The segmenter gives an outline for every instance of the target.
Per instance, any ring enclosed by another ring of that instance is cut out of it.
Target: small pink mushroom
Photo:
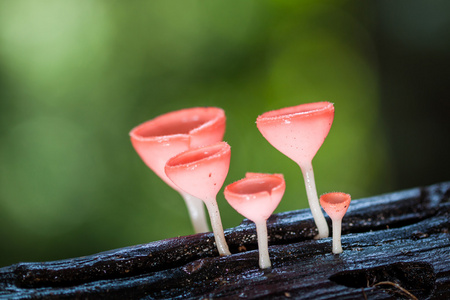
[[[220,142],[212,145],[191,149],[177,155],[168,160],[165,167],[166,174],[174,184],[187,193],[192,195],[200,199],[205,203],[209,213],[217,247],[220,255],[229,255],[230,253],[225,239],[218,206],[217,204],[216,197],[223,184],[228,173],[231,153],[229,145],[225,142]]]
[[[271,268],[271,264],[268,249],[268,241],[266,221],[276,208],[281,200],[285,190],[285,182],[282,174],[277,174],[247,173],[245,178],[226,186],[224,193],[225,197],[231,206],[242,215],[255,223],[258,238],[259,260],[259,265],[261,269]]]
[[[319,232],[316,238],[321,238],[328,237],[329,233],[328,226],[319,205],[312,164],[312,160],[328,134],[334,118],[334,107],[332,103],[328,102],[318,102],[300,105],[267,112],[258,117],[256,122],[257,126],[261,133],[274,147],[297,163],[300,167],[302,171],[305,183],[308,200],[314,220]]]
[[[338,254],[343,252],[341,244],[341,225],[342,219],[345,214],[346,213],[351,201],[351,195],[339,192],[334,192],[325,194],[320,197],[320,203],[324,210],[328,214],[332,221],[333,247],[333,253]]]
[[[224,110],[214,107],[196,107],[175,111],[159,116],[136,127],[131,130],[130,135],[132,144],[136,151],[147,166],[152,170],[164,181],[170,186],[181,194],[186,203],[195,232],[205,232],[209,231],[205,215],[203,202],[181,190],[168,179],[164,171],[165,164],[172,157],[188,149],[215,143],[221,141],[224,135],[226,122]]]

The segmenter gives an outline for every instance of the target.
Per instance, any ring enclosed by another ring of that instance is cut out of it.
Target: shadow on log
[[[232,255],[220,258],[215,247],[212,232],[169,239],[105,252],[89,256],[51,262],[33,263],[20,263],[0,269],[0,298],[29,299],[43,298],[50,299],[78,298],[86,299],[187,298],[204,299],[209,298],[232,299],[240,298],[307,299],[450,299],[450,181],[422,188],[417,188],[353,201],[342,223],[342,244],[344,252],[338,255],[331,254],[331,239],[312,240],[317,233],[309,209],[275,214],[268,220],[269,248],[273,269],[263,271],[259,269],[255,225],[246,219],[240,226],[226,230],[226,236]]]

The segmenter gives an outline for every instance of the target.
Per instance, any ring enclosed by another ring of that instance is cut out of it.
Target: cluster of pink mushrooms
[[[225,114],[222,109],[214,107],[195,107],[172,112],[159,116],[140,125],[131,130],[130,134],[132,145],[146,165],[171,187],[180,193],[186,203],[195,232],[199,233],[209,231],[204,205],[208,210],[217,248],[220,255],[231,255],[225,238],[216,197],[223,185],[229,169],[231,151],[229,145],[223,140],[226,122]],[[274,147],[297,163],[301,168],[305,183],[309,205],[318,231],[317,239],[329,237],[328,226],[319,204],[312,165],[312,160],[328,134],[334,118],[334,105],[328,102],[318,102],[300,105],[267,112],[257,118],[256,123],[261,133]],[[227,201],[236,211],[255,223],[258,238],[259,266],[263,269],[271,267],[268,249],[268,242],[266,221],[276,208],[281,200],[286,189],[283,174],[247,173],[244,178],[225,187],[224,194]],[[341,221],[350,203],[350,195],[342,193],[330,193],[320,196],[320,203],[333,222],[333,253],[342,253],[342,248],[340,240],[341,228]]]

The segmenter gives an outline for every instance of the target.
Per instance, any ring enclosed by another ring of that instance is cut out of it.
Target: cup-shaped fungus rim
[[[270,174],[266,173],[250,172],[246,172],[246,174],[245,178],[259,177],[263,177],[268,175],[281,177],[284,181],[284,175],[280,173],[274,173]]]
[[[209,160],[213,160],[218,158],[230,151],[230,146],[225,142],[220,142],[215,144],[209,145],[188,150],[178,154],[167,161],[166,168],[188,168],[195,167],[198,163],[202,163]]]
[[[140,141],[158,141],[162,139],[175,138],[182,136],[186,137],[199,134],[205,131],[216,129],[222,131],[221,135],[223,138],[225,121],[225,114],[223,109],[216,107],[193,107],[170,112],[159,116],[153,119],[147,121],[133,128],[130,132],[130,137]]]
[[[266,220],[273,212],[276,208],[281,200],[285,190],[285,182],[282,174],[247,173],[245,178],[241,179],[226,186],[224,192],[225,197],[231,206],[243,216],[255,222],[262,220]]]
[[[321,102],[317,102],[301,104],[296,106],[288,107],[283,108],[266,112],[261,115],[257,117],[257,123],[271,121],[283,120],[295,117],[303,117],[312,116],[316,114],[320,114],[326,112],[330,112],[334,111],[334,105],[330,102],[325,101]]]
[[[320,196],[320,203],[323,208],[332,220],[342,219],[345,214],[346,213],[351,201],[351,195],[346,193],[338,192],[333,192],[331,193],[327,193]]]

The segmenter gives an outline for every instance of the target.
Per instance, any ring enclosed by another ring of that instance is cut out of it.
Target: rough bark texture
[[[338,256],[331,253],[331,239],[313,240],[316,230],[309,210],[292,211],[271,216],[268,225],[272,270],[259,270],[255,225],[248,221],[226,231],[226,237],[232,256],[219,257],[215,248],[213,236],[209,233],[176,238],[114,250],[84,257],[51,262],[31,263],[20,263],[0,269],[0,297],[17,299],[54,298],[125,299],[147,298],[214,298],[227,299],[246,298],[348,299],[390,299],[395,298],[450,299],[450,182],[414,189],[363,199],[353,200],[343,221],[342,242],[344,252]]]

